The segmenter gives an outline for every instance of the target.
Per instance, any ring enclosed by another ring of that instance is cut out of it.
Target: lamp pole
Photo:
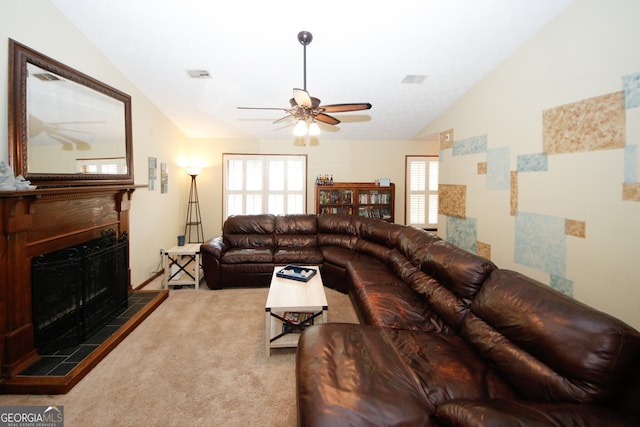
[[[196,181],[197,173],[189,172],[191,179],[189,198],[185,226],[185,236],[188,240],[188,243],[204,243],[204,236],[199,205],[198,195]],[[193,228],[195,228],[196,240],[193,240]]]

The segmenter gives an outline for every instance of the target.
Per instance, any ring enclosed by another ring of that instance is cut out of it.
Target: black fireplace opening
[[[79,344],[84,342],[127,308],[128,302],[128,272],[129,268],[128,237],[126,232],[117,237],[114,229],[103,232],[101,237],[82,244],[35,257],[32,261],[31,269],[32,277],[32,302],[35,345],[39,352],[49,352]]]

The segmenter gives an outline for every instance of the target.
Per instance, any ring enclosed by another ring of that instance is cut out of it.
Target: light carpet
[[[264,338],[264,306],[268,291],[267,287],[254,289],[194,290],[190,289],[172,290],[168,299],[158,308],[66,395],[0,395],[0,405],[64,405],[65,427],[86,426],[240,426],[252,425],[296,426],[297,412],[295,396],[295,349],[273,349],[269,358],[266,354]],[[357,317],[347,295],[325,288],[329,307],[329,321],[357,323]]]

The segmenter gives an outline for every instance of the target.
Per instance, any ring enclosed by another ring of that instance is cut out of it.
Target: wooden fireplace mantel
[[[20,191],[0,191],[0,231],[2,235],[0,242],[0,378],[10,378],[40,359],[34,345],[31,296],[31,261],[36,256],[79,244],[101,236],[103,231],[112,229],[119,235],[124,232],[129,233],[129,212],[132,193],[143,185],[107,185],[97,186],[50,188]]]

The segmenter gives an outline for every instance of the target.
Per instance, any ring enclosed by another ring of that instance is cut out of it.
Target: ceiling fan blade
[[[322,113],[318,113],[315,117],[316,120],[325,123],[333,125],[336,125],[340,123],[340,120],[336,119],[336,118],[326,114]]]
[[[295,89],[294,87],[293,92],[294,98],[297,104],[298,105],[306,108],[310,108],[313,106],[311,97],[310,97],[309,93],[305,90],[299,89]]]
[[[373,106],[369,103],[351,103],[347,104],[336,104],[320,106],[322,110],[328,112],[346,112],[351,111],[368,110]]]
[[[236,107],[239,109],[243,109],[262,110],[274,110],[287,111],[287,109],[286,108],[270,107]]]
[[[289,119],[293,119],[294,118],[293,116],[289,114],[289,115],[283,117],[274,121],[273,124],[276,124],[285,121]]]

